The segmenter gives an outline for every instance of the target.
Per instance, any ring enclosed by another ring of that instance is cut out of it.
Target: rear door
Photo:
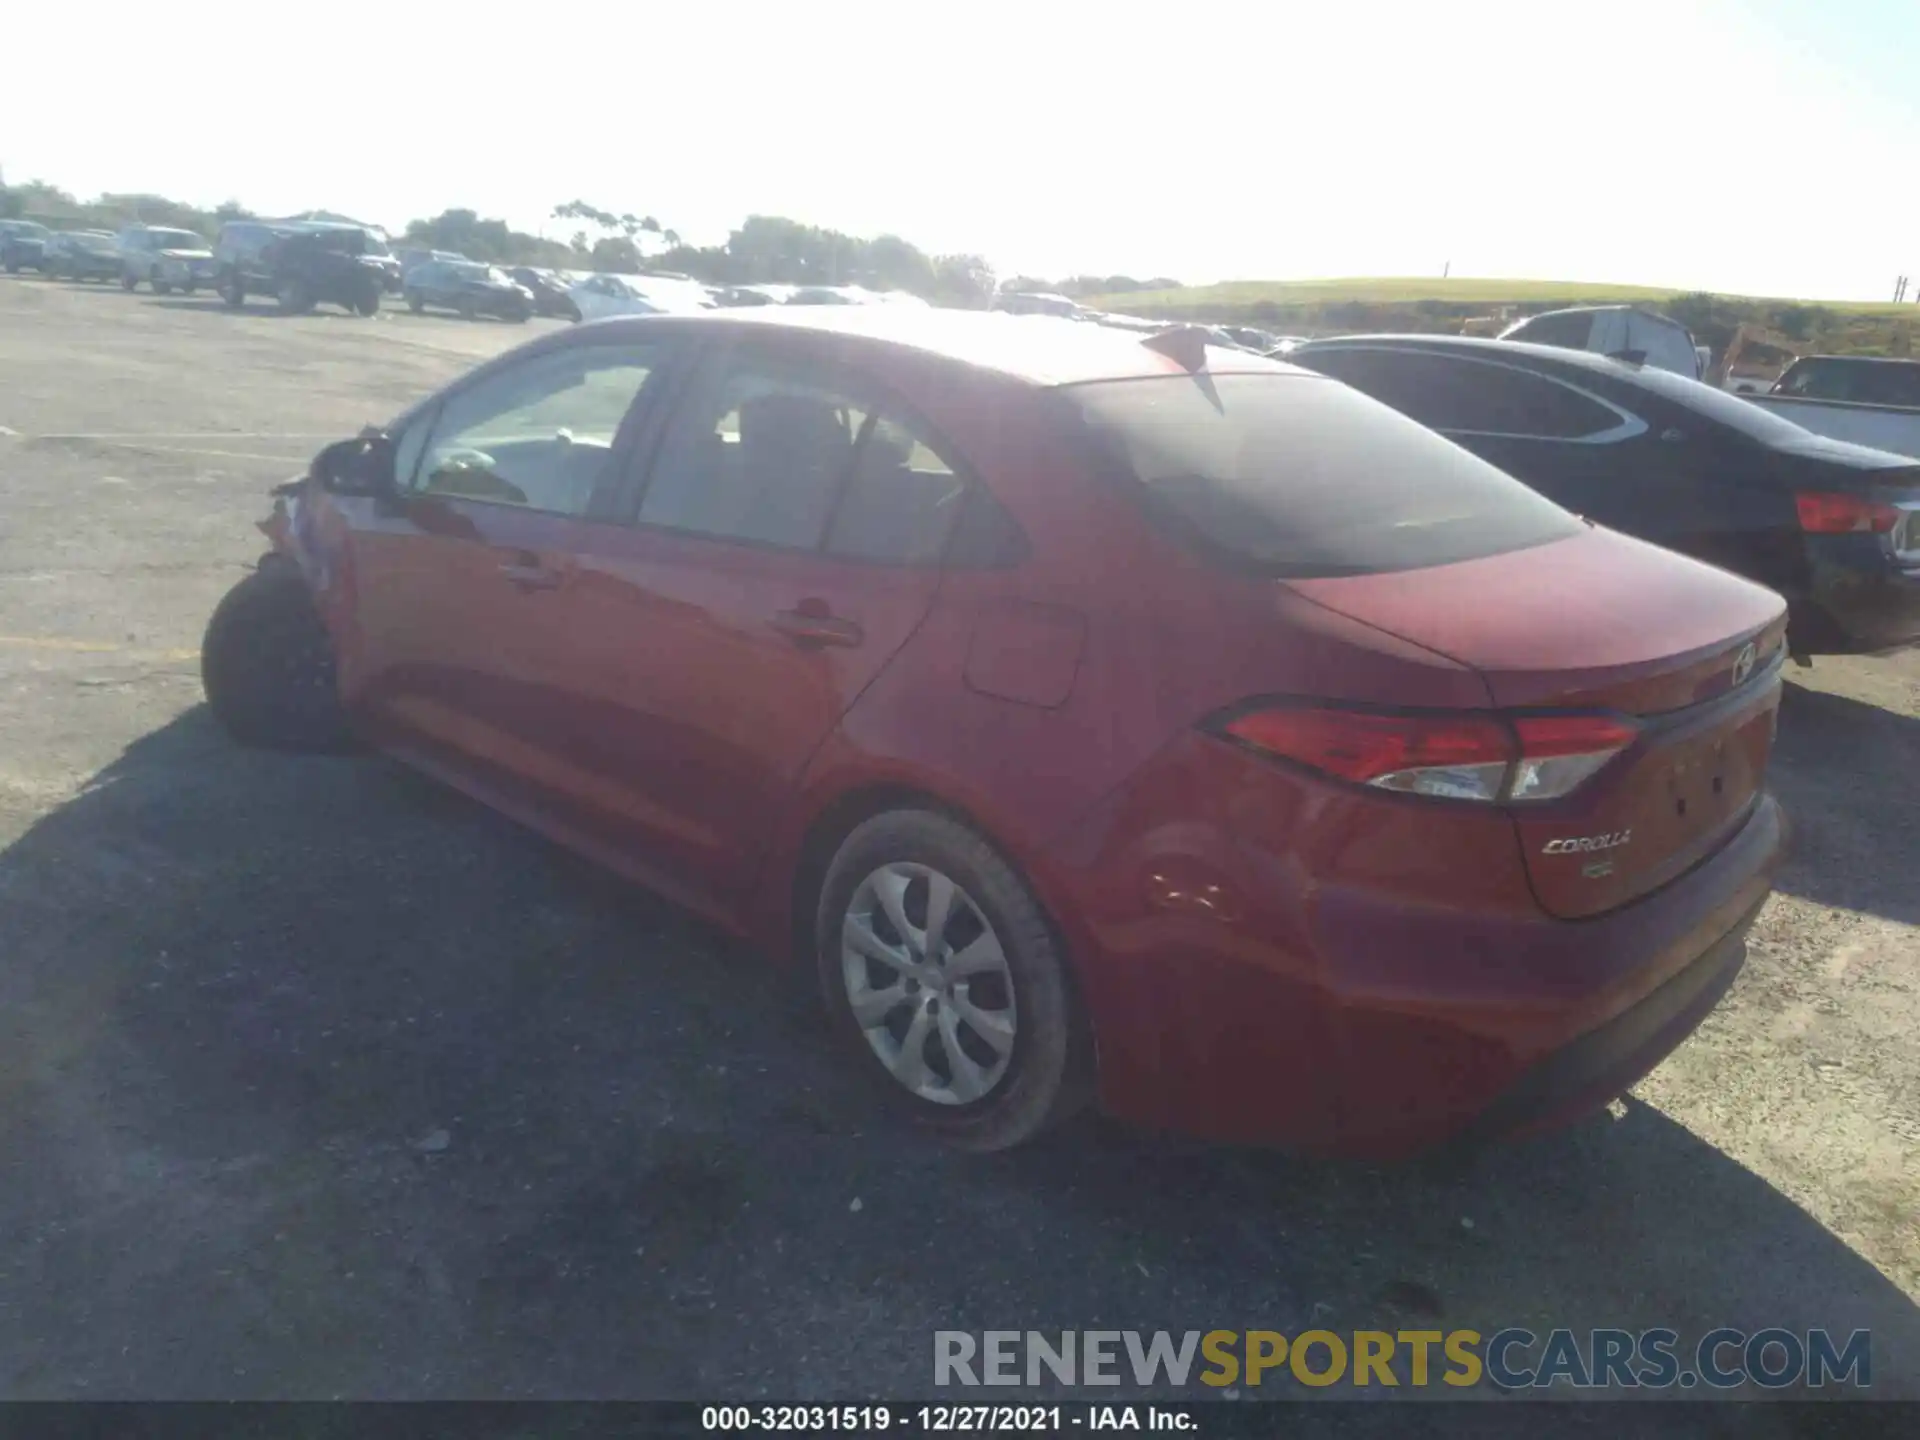
[[[582,559],[577,622],[554,663],[565,668],[572,704],[594,737],[574,750],[595,831],[644,866],[651,882],[695,905],[722,910],[738,900],[752,881],[775,807],[788,796],[807,760],[926,615],[940,581],[940,557],[967,483],[948,446],[912,414],[857,375],[817,362],[804,344],[765,349],[743,343],[715,355],[666,423],[650,465],[635,476],[632,528],[598,530]]]

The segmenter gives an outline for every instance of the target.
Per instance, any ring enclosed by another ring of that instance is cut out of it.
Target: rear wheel
[[[464,319],[471,321],[476,318],[476,308],[473,300],[469,297],[462,297],[457,301],[456,308],[460,316]]]
[[[1014,870],[984,838],[953,819],[926,810],[898,810],[865,821],[846,838],[828,869],[816,912],[816,950],[821,988],[838,1033],[897,1108],[956,1147],[989,1152],[1018,1145],[1082,1107],[1091,1089],[1091,1045],[1058,944],[1034,896]]]
[[[378,312],[381,302],[381,289],[375,284],[364,290],[353,307],[356,313],[363,317],[371,317]]]
[[[170,294],[173,287],[170,282],[156,278],[151,281],[151,286],[155,294],[164,296]]]
[[[271,749],[336,752],[353,748],[353,738],[338,697],[332,644],[301,576],[284,562],[247,576],[221,600],[209,622],[202,645],[202,679],[209,706],[224,729],[240,744]]]
[[[313,308],[313,298],[307,286],[296,277],[282,280],[276,290],[276,299],[281,312],[287,314],[302,314]]]
[[[129,292],[134,291],[139,283],[137,277],[130,272],[123,272],[121,276],[121,284],[123,289]]]
[[[219,293],[223,301],[230,309],[241,309],[245,302],[245,288],[238,275],[231,275],[223,279],[219,287]]]
[[[416,315],[423,311],[425,302],[421,294],[416,291],[407,291],[404,296],[405,302],[409,310]]]

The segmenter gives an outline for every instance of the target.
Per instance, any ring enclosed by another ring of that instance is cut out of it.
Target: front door
[[[538,799],[565,782],[554,769],[568,745],[549,720],[564,709],[549,662],[571,626],[581,575],[577,558],[607,521],[599,502],[612,493],[652,392],[669,377],[670,341],[567,345],[484,371],[410,424],[397,445],[399,503],[337,501],[349,527],[350,615],[334,618],[343,634],[341,686],[348,702],[385,744],[478,785]]]

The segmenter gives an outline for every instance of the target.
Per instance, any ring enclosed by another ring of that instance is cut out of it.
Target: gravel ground
[[[1797,825],[1796,853],[1756,929],[1746,973],[1705,1027],[1609,1116],[1462,1167],[1371,1168],[1180,1145],[1091,1118],[1027,1153],[954,1157],[888,1127],[820,1040],[814,1016],[750,954],[500,819],[381,760],[305,760],[240,753],[215,731],[201,703],[195,655],[206,614],[262,548],[263,491],[316,450],[540,328],[410,317],[280,316],[0,277],[0,1166],[0,1397],[842,1397],[928,1394],[934,1328],[1499,1327],[1872,1327],[1877,1395],[1920,1394],[1920,656],[1822,663],[1791,681],[1774,781]],[[1785,1433],[1754,1410],[1742,1434]]]

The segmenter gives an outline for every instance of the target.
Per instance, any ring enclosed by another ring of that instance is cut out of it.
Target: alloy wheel
[[[1018,1021],[1013,976],[1000,941],[981,908],[950,876],[928,866],[903,862],[884,865],[867,876],[852,893],[841,926],[841,972],[850,1009],[871,1050],[899,1085],[922,1100],[945,1106],[967,1105],[986,1097],[1004,1078],[1013,1055]]]

